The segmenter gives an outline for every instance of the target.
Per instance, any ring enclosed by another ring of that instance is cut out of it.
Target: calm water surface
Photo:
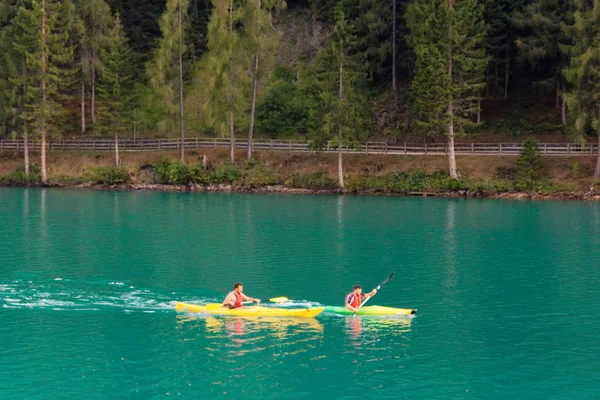
[[[0,188],[0,399],[156,399],[173,397],[191,399],[268,399],[596,399],[600,394],[600,203],[528,202],[370,197],[199,194],[105,192]],[[354,283],[361,283],[368,291],[393,271],[397,274],[370,303],[420,309],[415,318],[354,318],[323,314],[314,319],[208,317],[175,313],[174,301],[219,302],[235,281],[242,281],[248,295],[261,298],[288,296],[293,305],[338,305]]]

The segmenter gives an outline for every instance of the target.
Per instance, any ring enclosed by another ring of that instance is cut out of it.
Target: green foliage
[[[98,85],[100,116],[100,125],[103,130],[116,133],[121,133],[130,129],[133,111],[132,102],[133,97],[132,62],[131,51],[127,43],[119,15],[117,13],[113,26],[107,35],[107,46],[101,50],[101,58],[103,66]]]
[[[220,184],[225,183],[229,184],[233,184],[237,182],[245,176],[244,172],[240,168],[233,164],[229,163],[223,163],[215,166],[210,175],[210,183]]]
[[[313,98],[305,91],[301,89],[294,83],[281,81],[274,84],[258,103],[256,111],[257,127],[258,130],[272,137],[276,137],[293,134],[306,134],[310,131],[311,121],[311,110],[316,109],[317,101]]]
[[[398,193],[421,192],[435,193],[465,189],[464,184],[450,177],[447,172],[438,170],[431,172],[421,169],[416,169],[406,172],[394,173],[383,176],[373,176],[365,174],[353,179],[348,179],[348,187],[357,190],[361,190],[382,191],[388,193]]]
[[[185,55],[187,44],[182,41],[185,37],[184,30],[187,25],[185,18],[188,12],[189,0],[168,0],[166,10],[160,19],[160,27],[162,35],[152,62],[147,65],[148,75],[152,86],[160,97],[168,118],[160,123],[158,127],[164,130],[172,129],[177,126],[179,111],[179,93],[180,87],[179,64],[180,56]],[[179,18],[182,14],[181,29]]]
[[[576,179],[580,177],[581,171],[581,167],[579,161],[577,161],[573,164],[572,171],[572,177]]]
[[[533,188],[535,182],[541,178],[541,172],[544,167],[544,161],[541,155],[537,141],[530,139],[523,142],[523,148],[516,162],[517,166],[516,170],[517,174],[518,182],[519,187],[524,189]]]
[[[414,103],[410,108],[415,124],[422,132],[435,134],[444,132],[446,126],[453,126],[455,132],[460,132],[473,123],[471,117],[478,111],[480,93],[484,86],[484,73],[489,60],[485,52],[484,44],[487,27],[483,20],[483,7],[475,0],[458,0],[449,3],[445,0],[417,0],[409,5],[406,17],[410,31],[409,42],[416,55],[416,74],[412,84],[411,99]],[[452,113],[449,112],[449,104],[452,104]]]
[[[338,184],[336,180],[331,178],[321,171],[315,173],[301,174],[295,174],[289,179],[285,183],[286,186],[292,188],[299,188],[319,190],[333,190],[338,188]]]
[[[575,131],[581,139],[584,139],[589,129],[594,130],[600,136],[600,52],[598,48],[600,41],[600,6],[596,0],[592,3],[581,0],[575,2],[576,8],[572,25],[563,25],[564,30],[573,45],[562,47],[564,53],[570,57],[570,62],[563,72],[566,79],[570,85],[571,89],[566,96],[567,105],[574,116]],[[600,161],[595,172],[596,177],[600,176]],[[598,156],[600,160],[600,151]]]
[[[130,182],[130,178],[129,174],[126,169],[119,167],[109,166],[107,167],[101,167],[91,168],[86,171],[83,178],[85,181],[93,184],[106,185],[112,185],[125,184]]]
[[[40,174],[39,167],[34,164],[30,164],[30,173],[26,175],[24,167],[18,167],[13,173],[4,176],[0,176],[0,183],[6,185],[10,185],[19,186],[33,184],[40,182]]]

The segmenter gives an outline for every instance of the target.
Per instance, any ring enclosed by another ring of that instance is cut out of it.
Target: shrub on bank
[[[448,173],[439,170],[431,172],[421,169],[415,169],[405,172],[393,173],[383,176],[372,176],[368,174],[363,174],[357,177],[352,177],[348,178],[347,187],[354,190],[381,191],[389,193],[428,192],[435,193],[467,189],[466,183],[451,178]]]
[[[289,179],[285,182],[285,186],[292,188],[299,188],[319,190],[333,190],[338,188],[338,184],[337,180],[333,179],[326,175],[323,171],[319,171],[319,172],[303,174],[295,174]]]
[[[12,173],[4,176],[0,176],[0,183],[7,185],[24,185],[36,183],[40,182],[39,168],[34,164],[30,164],[30,173],[26,175],[24,166],[19,167]]]
[[[109,167],[101,167],[91,168],[87,170],[84,174],[83,178],[86,182],[94,184],[110,185],[125,184],[130,182],[130,177],[128,173],[125,168],[121,167],[107,166]]]

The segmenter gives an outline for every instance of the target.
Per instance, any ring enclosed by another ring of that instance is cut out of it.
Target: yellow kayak
[[[177,312],[206,313],[216,315],[249,316],[248,317],[264,316],[289,317],[315,317],[324,310],[324,307],[304,308],[275,308],[259,306],[248,306],[232,309],[224,307],[220,304],[213,303],[205,305],[200,305],[178,302],[176,302],[176,308]]]

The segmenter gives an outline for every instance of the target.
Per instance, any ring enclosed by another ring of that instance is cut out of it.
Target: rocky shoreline
[[[332,190],[297,188],[292,188],[282,185],[269,185],[261,187],[252,187],[224,184],[206,186],[197,184],[181,185],[155,184],[142,184],[138,183],[111,185],[87,184],[64,184],[54,183],[44,187],[80,190],[104,190],[127,191],[169,192],[212,193],[238,193],[261,194],[278,194],[335,195],[382,196],[427,197],[458,198],[489,199],[526,200],[565,200],[588,201],[600,201],[600,193],[595,192],[581,193],[557,193],[547,194],[520,192],[488,193],[484,192],[473,192],[465,190],[438,192],[414,192],[398,193],[381,190]],[[43,187],[37,183],[32,185],[0,185],[6,187]]]

